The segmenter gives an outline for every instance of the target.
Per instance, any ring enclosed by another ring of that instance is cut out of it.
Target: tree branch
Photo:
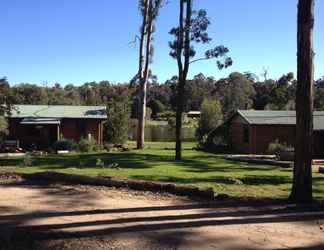
[[[209,60],[212,58],[208,58],[204,57],[202,58],[196,59],[189,62],[189,64],[190,64],[200,61]]]
[[[185,57],[184,70],[183,74],[185,79],[187,75],[189,70],[190,58],[190,36],[191,26],[192,8],[192,0],[187,0],[186,18],[185,29]]]
[[[180,6],[179,25],[179,31],[177,42],[177,59],[179,74],[179,78],[182,74],[183,70],[182,58],[183,44],[184,26],[183,28],[184,12],[184,0],[180,0]]]

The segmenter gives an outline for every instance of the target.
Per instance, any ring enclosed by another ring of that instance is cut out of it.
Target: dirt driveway
[[[324,213],[320,210],[311,212],[296,212],[278,205],[274,206],[253,207],[242,204],[238,207],[231,202],[199,203],[171,196],[106,188],[97,188],[85,186],[51,185],[38,185],[19,183],[2,183],[0,187],[0,249],[76,249],[80,250],[87,249],[95,250],[100,249],[186,249],[230,249],[234,250],[289,249],[324,249]]]

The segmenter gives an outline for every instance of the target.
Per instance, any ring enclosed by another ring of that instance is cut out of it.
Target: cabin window
[[[244,127],[243,134],[243,142],[245,143],[249,143],[250,134],[249,129],[248,127]]]

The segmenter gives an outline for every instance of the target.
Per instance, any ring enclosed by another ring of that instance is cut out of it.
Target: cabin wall
[[[295,144],[296,130],[294,125],[253,125],[252,128],[253,133],[252,134],[252,138],[251,149],[250,153],[255,154],[265,154],[267,151],[269,144],[277,140],[281,143],[285,143],[289,146],[294,146]]]
[[[44,125],[40,126],[36,125],[23,125],[19,123],[23,120],[19,118],[9,118],[9,134],[8,139],[15,140],[19,140],[22,147],[29,148],[32,143],[40,146],[38,147],[46,148],[51,147],[57,139],[58,134],[58,130],[57,125]],[[89,138],[89,135],[96,140],[98,144],[103,145],[103,131],[102,127],[103,121],[98,119],[62,119],[59,128],[59,135],[61,138],[75,140],[73,141],[77,142],[82,138]]]
[[[246,154],[250,153],[250,149],[251,147],[250,143],[252,138],[251,133],[251,128],[247,122],[241,117],[239,116],[235,116],[231,121],[229,128],[229,143],[232,150],[236,153],[242,153]],[[245,136],[246,134],[244,133],[248,133],[248,140],[246,140]]]
[[[89,135],[96,140],[98,144],[101,144],[101,136],[102,138],[101,131],[101,125],[102,121],[101,120],[93,119],[63,119],[61,123],[60,130],[61,137],[68,139],[71,139],[77,142],[78,141],[82,138],[89,138]]]
[[[240,116],[236,116],[231,120],[229,128],[229,137],[230,145],[234,153],[251,154],[266,154],[269,144],[273,142],[278,139],[279,141],[288,145],[295,146],[295,137],[296,133],[294,125],[251,125],[245,120]]]

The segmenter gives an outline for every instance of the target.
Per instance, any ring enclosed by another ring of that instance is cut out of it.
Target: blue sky
[[[29,82],[38,84],[58,82],[62,84],[72,83],[79,84],[89,81],[109,80],[115,82],[128,82],[137,70],[137,49],[128,44],[138,34],[140,19],[137,7],[137,0],[54,0],[0,0],[1,17],[0,28],[1,33],[0,52],[0,76],[6,76],[11,83]],[[223,77],[234,71],[250,71],[260,75],[263,67],[268,68],[270,77],[276,78],[285,73],[296,70],[296,12],[297,0],[194,0],[195,9],[203,8],[207,9],[212,22],[209,33],[213,40],[209,46],[199,46],[198,54],[213,46],[223,44],[230,48],[230,54],[234,61],[234,65],[229,69],[219,72],[214,61],[202,62],[192,65],[190,72],[190,77],[200,73],[217,78]],[[158,30],[155,35],[155,52],[152,70],[159,77],[160,81],[164,81],[177,73],[176,62],[169,57],[168,42],[171,38],[167,31],[177,24],[178,0],[169,0],[170,2],[161,12],[157,25]],[[324,26],[324,1],[316,0],[316,26],[314,39],[316,54],[316,78],[324,76]]]

